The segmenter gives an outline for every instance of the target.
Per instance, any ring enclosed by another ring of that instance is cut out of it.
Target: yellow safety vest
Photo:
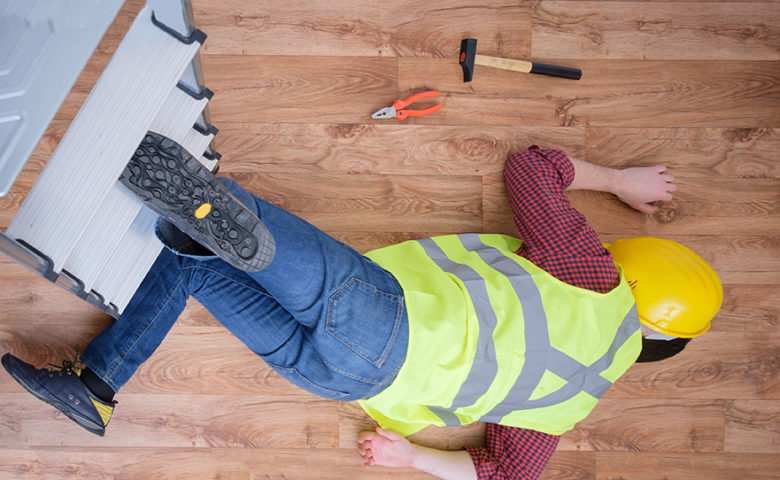
[[[409,341],[406,359],[393,383],[381,393],[358,403],[382,426],[409,436],[428,425],[451,426],[480,421],[525,428],[552,434],[562,434],[588,415],[604,392],[634,363],[641,349],[641,332],[631,290],[622,276],[618,286],[605,295],[561,282],[516,253],[522,241],[503,235],[468,234],[443,236],[408,242],[368,252],[367,256],[392,273],[403,288],[409,321]]]

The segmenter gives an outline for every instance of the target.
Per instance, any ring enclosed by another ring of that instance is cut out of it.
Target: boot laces
[[[74,372],[75,374],[75,369],[83,370],[84,364],[80,360],[80,356],[77,349],[75,354],[73,360],[63,360],[62,365],[58,365],[50,363],[48,365],[55,368],[48,370],[51,372],[59,371],[60,372]]]

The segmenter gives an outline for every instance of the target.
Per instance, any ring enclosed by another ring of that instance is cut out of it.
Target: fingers
[[[363,461],[364,466],[368,468],[375,464],[375,460],[374,460],[372,452],[370,448],[370,442],[366,442],[362,443],[359,442],[358,447],[359,452]]]
[[[361,454],[362,455],[370,451],[371,443],[369,442],[358,442],[358,449]]]

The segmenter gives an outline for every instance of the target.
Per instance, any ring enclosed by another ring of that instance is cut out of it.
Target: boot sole
[[[90,420],[83,417],[67,405],[54,398],[46,397],[30,386],[21,378],[12,371],[9,365],[5,355],[2,358],[2,364],[5,369],[13,379],[32,395],[36,398],[54,407],[83,428],[90,432],[99,436],[104,436],[105,432],[105,427],[99,426],[95,424]],[[48,393],[48,390],[39,385],[40,388]]]
[[[120,182],[142,199],[150,208],[171,222],[195,240],[235,267],[249,272],[263,270],[272,260],[275,253],[275,243],[266,226],[199,162],[175,141],[154,132],[148,132],[120,177]]]

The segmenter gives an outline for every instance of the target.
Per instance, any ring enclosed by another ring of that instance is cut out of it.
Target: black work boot
[[[29,392],[37,398],[53,406],[84,428],[92,433],[103,436],[117,402],[104,402],[94,395],[80,379],[81,369],[75,368],[75,362],[65,360],[60,370],[37,369],[10,354],[5,354],[2,358],[2,365],[14,379]]]
[[[272,260],[275,253],[275,243],[272,235],[256,215],[243,204],[197,160],[175,141],[154,132],[148,132],[119,178],[120,182],[142,199],[147,206],[172,223],[187,235],[235,267],[249,272],[263,270]]]

